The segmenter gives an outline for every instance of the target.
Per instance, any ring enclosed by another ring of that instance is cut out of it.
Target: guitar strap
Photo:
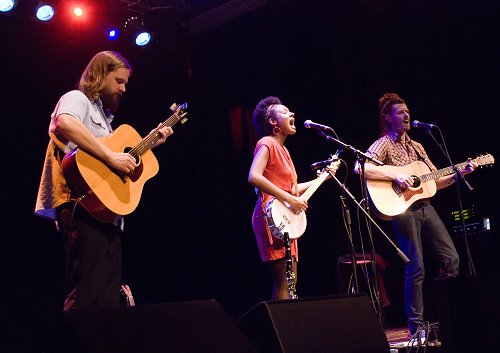
[[[60,140],[56,133],[53,131],[49,131],[49,136],[51,140],[54,145],[55,156],[60,164],[65,154],[66,146],[64,142]],[[60,105],[60,101],[59,101],[56,106],[55,110],[54,111],[54,116],[58,116],[58,110]]]
[[[416,154],[418,159],[419,160],[426,164],[429,169],[429,170],[433,170],[432,169],[428,164],[423,157],[419,152],[414,145],[413,146],[412,140],[409,139],[409,143],[411,147],[412,147]]]
[[[109,132],[112,133],[113,131],[113,127],[112,129],[111,123],[113,119],[113,115],[111,114],[107,114],[104,110],[102,101],[98,98],[99,99],[96,99],[94,103],[96,104],[107,126]]]

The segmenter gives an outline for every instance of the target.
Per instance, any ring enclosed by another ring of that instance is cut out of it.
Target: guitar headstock
[[[170,109],[178,118],[181,123],[184,124],[187,120],[187,116],[186,118],[187,113],[186,110],[188,105],[186,101],[184,104],[178,105],[175,103],[174,102],[170,108]]]
[[[472,161],[476,163],[480,166],[489,165],[494,164],[495,161],[493,156],[491,154],[487,154],[485,155],[481,155],[472,160]]]
[[[322,169],[317,171],[318,176],[319,175],[322,174],[335,175],[335,174],[339,167],[341,163],[341,161],[342,160],[338,159],[334,161],[333,161]]]

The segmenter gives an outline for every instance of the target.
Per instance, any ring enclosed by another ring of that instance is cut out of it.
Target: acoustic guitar
[[[419,200],[432,197],[436,194],[437,188],[435,180],[441,177],[455,173],[454,169],[451,166],[432,172],[426,164],[421,161],[416,161],[404,166],[384,166],[378,167],[394,172],[407,174],[414,177],[414,184],[409,188],[401,189],[395,181],[387,180],[367,180],[367,187],[372,204],[375,208],[375,213],[380,219],[389,220],[404,212],[415,202]],[[481,166],[494,164],[494,157],[490,154],[483,155],[471,160]],[[465,167],[468,162],[464,162],[454,166],[459,170]]]
[[[102,222],[113,224],[117,217],[129,214],[135,210],[140,200],[145,182],[157,174],[159,170],[159,164],[151,149],[161,137],[159,130],[164,127],[170,127],[179,122],[183,123],[187,122],[186,114],[187,104],[178,105],[174,103],[171,107],[173,114],[143,139],[132,127],[126,124],[120,126],[109,136],[100,139],[109,149],[115,152],[123,152],[128,153],[136,159],[136,167],[132,173],[125,174],[111,168],[100,159],[82,149],[77,148],[67,154],[62,161],[63,172],[69,186],[76,196],[80,199],[79,203],[95,218]]]

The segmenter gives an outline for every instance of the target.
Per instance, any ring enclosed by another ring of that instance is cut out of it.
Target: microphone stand
[[[357,273],[357,265],[355,253],[355,249],[353,241],[350,212],[348,205],[347,205],[345,196],[342,195],[340,196],[343,213],[344,221],[351,250],[351,261],[353,280],[352,294],[359,294],[359,285]],[[351,291],[350,287],[348,291]]]
[[[348,189],[329,169],[328,172],[333,179],[339,186],[342,191],[364,214],[386,239],[406,265],[410,260],[408,258],[397,246],[377,223],[371,216],[368,211],[360,204]],[[368,159],[377,165],[383,165],[383,163],[363,152],[327,134],[322,131],[318,131],[319,135],[324,137],[327,141],[333,141],[338,144],[354,153],[357,157],[359,161],[363,155],[364,159]],[[378,315],[381,325],[384,326],[384,320],[380,306],[378,295],[378,289],[374,291],[370,290],[370,294],[374,308]],[[372,266],[374,270],[374,277],[376,277],[375,262],[376,261],[374,248],[372,242]],[[353,248],[353,268],[357,265]],[[370,238],[371,240],[371,233]],[[375,279],[376,284],[376,278]]]
[[[389,237],[377,223],[365,209],[356,199],[344,184],[330,171],[328,172],[338,185],[343,192],[365,215],[380,232],[386,239],[391,245],[404,262],[407,263],[410,261],[408,258],[397,246]],[[379,166],[384,164],[376,159],[375,159],[363,152],[350,146],[331,136],[321,131],[317,132],[322,136],[329,141],[333,141],[356,154],[361,156],[372,161]]]
[[[459,183],[459,180],[462,181],[469,191],[474,190],[468,182],[456,167],[452,161],[448,152],[445,145],[444,148],[436,139],[429,128],[427,128],[426,132],[433,140],[438,147],[441,152],[448,160],[455,174],[456,181],[457,199],[459,206],[460,216],[462,229],[464,236],[464,245],[466,254],[468,273],[471,276],[476,275],[476,273],[469,247],[467,230],[465,225],[465,221],[463,215],[463,208],[461,195]],[[441,131],[437,125],[435,125],[439,132],[444,143],[444,140]]]
[[[370,215],[355,198],[345,185],[330,171],[327,171],[330,175],[340,187],[344,194],[348,196],[350,200],[356,204],[357,206],[365,215],[377,228],[387,240],[393,247],[397,253],[406,264],[410,261],[407,257],[396,245],[383,230]]]

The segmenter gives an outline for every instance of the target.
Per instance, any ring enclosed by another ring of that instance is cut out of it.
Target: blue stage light
[[[116,40],[119,37],[120,33],[119,29],[115,28],[113,28],[108,31],[108,39],[112,41]]]
[[[2,12],[6,13],[12,10],[16,4],[16,1],[14,0],[0,0],[0,12]]]
[[[46,5],[46,4],[37,8],[36,13],[36,18],[41,21],[45,21],[43,22],[49,21],[53,18],[55,13],[54,8],[50,5]]]
[[[150,41],[152,37],[151,34],[145,31],[138,33],[135,40],[135,44],[139,46],[146,46]]]

